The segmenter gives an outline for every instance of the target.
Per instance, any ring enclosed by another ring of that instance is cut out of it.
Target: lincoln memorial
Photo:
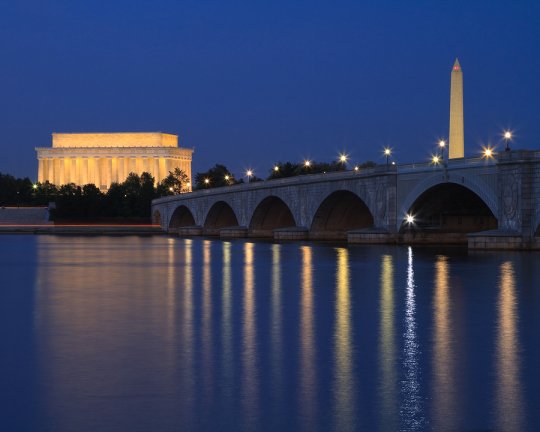
[[[38,181],[42,183],[46,181],[58,185],[73,183],[79,185],[94,184],[102,190],[108,189],[113,182],[123,182],[130,172],[138,174],[149,171],[158,183],[176,168],[182,169],[191,180],[191,164],[193,149],[178,148],[178,136],[157,132],[150,133],[52,133],[52,148],[36,148],[38,161]]]

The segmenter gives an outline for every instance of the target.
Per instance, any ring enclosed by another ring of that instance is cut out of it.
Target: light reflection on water
[[[403,362],[405,371],[401,386],[401,391],[403,395],[401,411],[402,422],[405,426],[405,430],[421,430],[424,426],[423,410],[423,405],[420,393],[420,380],[419,357],[420,352],[417,334],[416,315],[416,304],[414,266],[414,259],[412,247],[408,247],[408,259],[406,289],[405,316],[404,350],[403,357]]]
[[[380,285],[380,320],[379,353],[379,370],[380,376],[379,391],[380,405],[378,409],[379,419],[378,423],[381,431],[394,431],[398,429],[398,420],[397,416],[398,408],[398,401],[397,372],[396,368],[397,354],[395,328],[395,309],[394,286],[394,267],[393,258],[390,254],[381,256]]]
[[[336,319],[334,340],[335,352],[334,409],[335,429],[340,431],[355,430],[357,426],[355,416],[355,381],[353,371],[351,315],[350,282],[349,263],[349,251],[344,248],[337,248],[336,296]]]
[[[518,330],[517,299],[514,269],[511,262],[503,262],[500,267],[499,297],[497,307],[498,320],[497,331],[497,339],[496,368],[497,372],[496,393],[496,401],[497,423],[502,431],[523,431],[523,408],[521,384],[519,352],[520,348]]]
[[[535,341],[525,340],[519,329],[534,328],[536,316],[540,316],[540,298],[532,287],[540,287],[540,273],[533,264],[526,280],[517,270],[521,262],[534,262],[535,255],[488,254],[472,257],[462,254],[430,254],[410,248],[349,248],[297,243],[274,244],[243,241],[224,242],[201,239],[154,238],[35,237],[38,264],[35,272],[33,310],[35,338],[37,374],[35,418],[40,431],[156,431],[331,430],[532,430],[540,415],[530,408],[540,404],[539,396],[525,385],[527,380],[533,389],[540,379],[536,367],[540,354]],[[10,267],[2,267],[4,278],[9,278]]]
[[[259,421],[259,406],[257,358],[256,323],[255,286],[255,279],[254,244],[247,241],[244,245],[244,292],[242,342],[242,405],[245,422],[245,427],[249,430],[257,430]]]
[[[438,431],[453,431],[458,429],[455,422],[457,418],[456,382],[455,369],[453,324],[451,317],[452,312],[451,308],[449,278],[450,270],[447,256],[438,256],[435,265],[435,288],[433,306],[434,325],[433,330],[433,388],[438,389],[434,394],[434,405],[433,423],[434,429]]]
[[[302,271],[300,323],[300,369],[301,373],[300,380],[300,399],[299,404],[301,408],[302,428],[308,431],[313,431],[316,426],[315,422],[316,402],[315,398],[317,394],[316,381],[315,348],[313,297],[312,254],[312,249],[307,246],[301,247],[302,259]]]

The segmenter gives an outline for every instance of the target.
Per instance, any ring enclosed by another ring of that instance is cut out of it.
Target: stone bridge
[[[153,220],[165,230],[183,235],[214,235],[224,237],[265,237],[280,240],[292,239],[345,240],[351,243],[445,243],[468,244],[471,249],[508,248],[523,249],[540,247],[536,234],[540,223],[540,151],[518,151],[499,152],[494,158],[474,158],[452,159],[441,165],[434,165],[426,163],[401,165],[383,165],[370,169],[301,176],[209,189],[157,199],[152,202]]]

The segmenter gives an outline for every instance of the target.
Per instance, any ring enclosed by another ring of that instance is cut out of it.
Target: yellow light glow
[[[311,161],[307,160],[305,160],[304,163],[305,167],[310,167],[311,163]]]
[[[275,168],[273,168],[275,172],[278,172],[279,170],[279,166],[277,165],[275,166],[273,167]]]
[[[511,140],[512,138],[512,132],[510,131],[505,131],[504,134],[504,138],[507,140]]]
[[[488,148],[484,148],[483,153],[484,157],[489,158],[493,157],[493,150],[491,148],[487,147]]]
[[[37,184],[33,184],[32,188],[33,186],[33,189],[37,189],[38,188]]]
[[[250,177],[253,175],[253,171],[251,170],[247,170],[246,173],[247,176]]]
[[[340,162],[345,163],[347,162],[348,158],[349,157],[345,154],[340,154],[339,157]]]
[[[432,157],[432,162],[433,164],[437,164],[441,161],[440,160],[439,156],[436,155]]]
[[[205,184],[209,184],[210,183],[210,179],[209,178],[205,178],[204,181]]]
[[[169,191],[173,192],[171,191],[173,191],[173,187],[169,187]]]
[[[439,147],[444,148],[446,144],[447,143],[443,140],[440,140],[439,143]]]
[[[354,171],[359,171],[359,167],[357,166],[355,166],[354,169]]]
[[[230,178],[230,176],[229,175],[225,175],[225,179],[227,182]]]
[[[384,150],[384,154],[387,156],[391,155],[391,149],[389,148],[385,148]]]
[[[405,219],[408,224],[413,224],[415,220],[414,216],[410,214],[407,214]]]

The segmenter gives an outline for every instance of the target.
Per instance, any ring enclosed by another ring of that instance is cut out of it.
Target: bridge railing
[[[447,160],[442,163],[435,164],[431,162],[426,162],[403,164],[397,165],[397,172],[402,173],[419,171],[438,170],[444,169],[445,165],[448,168],[455,169],[464,168],[482,165],[483,166],[495,165],[496,161],[495,158],[477,157],[471,157],[467,158],[451,159]]]

